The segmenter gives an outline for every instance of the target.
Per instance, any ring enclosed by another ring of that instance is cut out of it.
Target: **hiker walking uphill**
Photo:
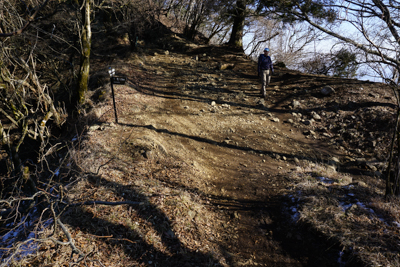
[[[272,61],[269,55],[269,48],[264,48],[264,53],[259,55],[258,62],[258,76],[261,77],[262,86],[261,87],[261,93],[262,97],[266,97],[266,88],[269,84],[270,83],[271,75],[274,72],[273,67]]]

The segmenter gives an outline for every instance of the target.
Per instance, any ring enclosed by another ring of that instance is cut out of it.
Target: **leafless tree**
[[[1,160],[6,163],[7,171],[0,167],[0,223],[2,227],[0,234],[4,246],[0,249],[1,266],[5,266],[29,244],[49,240],[57,244],[70,246],[75,254],[79,254],[79,260],[86,258],[72,240],[67,229],[61,220],[61,214],[71,206],[90,205],[139,205],[132,202],[120,202],[92,201],[81,203],[69,203],[65,189],[63,177],[69,177],[73,180],[82,179],[73,168],[77,164],[71,152],[77,149],[69,140],[57,140],[53,133],[66,124],[68,106],[71,102],[72,88],[76,86],[79,69],[74,66],[80,59],[81,52],[87,50],[85,61],[90,55],[90,22],[95,18],[92,7],[98,11],[102,8],[116,15],[113,19],[119,23],[115,18],[123,13],[120,8],[110,11],[115,2],[109,1],[95,2],[91,0],[80,1],[80,5],[74,6],[75,2],[29,1],[6,0],[0,2],[0,56],[0,134]],[[44,227],[53,226],[54,232],[49,236],[40,236],[40,230]],[[58,241],[56,232],[62,232],[68,241]],[[28,234],[28,240],[24,233],[34,233],[33,237]],[[16,237],[9,240],[5,241],[6,236]],[[65,174],[60,178],[60,172]],[[121,27],[120,23],[115,28]]]
[[[71,70],[71,63],[65,68],[68,58],[66,51],[72,46],[63,36],[59,35],[51,23],[54,12],[57,6],[51,6],[49,1],[17,1],[7,0],[1,2],[0,40],[0,142],[2,161],[8,169],[0,168],[0,222],[3,226],[0,235],[4,240],[6,231],[15,231],[15,236],[21,238],[18,229],[25,229],[27,221],[32,221],[27,230],[35,232],[43,222],[41,214],[49,210],[54,197],[53,193],[54,187],[58,188],[57,183],[53,178],[57,176],[52,164],[49,160],[63,148],[62,143],[52,144],[52,129],[59,128],[65,123],[68,115],[65,104],[59,100],[66,95],[62,88],[69,90],[68,79],[61,74],[65,69]],[[9,255],[13,255],[19,248],[23,247],[23,243],[15,244],[14,249],[8,248]],[[5,255],[2,249],[1,258]],[[6,262],[2,262],[2,266],[6,266]],[[78,51],[73,47],[74,52]]]
[[[316,29],[341,41],[354,48],[361,56],[359,61],[370,66],[373,73],[380,77],[393,86],[393,91],[396,98],[398,107],[400,107],[399,94],[400,87],[398,74],[400,70],[400,59],[399,55],[400,47],[400,15],[399,10],[400,2],[396,0],[394,1],[370,0],[365,1],[357,0],[343,0],[343,1],[322,5],[318,3],[314,3],[318,10],[324,10],[326,14],[330,14],[330,17],[324,20],[319,16],[314,17],[306,12],[302,1],[294,1],[290,11],[296,19],[307,22]],[[394,152],[395,145],[398,138],[398,118],[395,128],[389,160],[389,164],[386,172],[387,178],[386,195],[400,194],[400,147],[397,145],[397,153]],[[394,176],[391,174],[393,169]]]
[[[245,51],[247,51],[251,57],[255,58],[259,55],[260,51],[266,47],[270,47],[275,62],[283,62],[286,66],[294,68],[306,58],[308,53],[312,53],[311,47],[314,42],[318,43],[322,36],[311,28],[303,23],[285,23],[281,21],[263,17],[258,17],[253,24],[252,30],[248,35],[252,37],[245,47]]]
[[[40,12],[47,4],[50,0],[39,0],[19,1],[5,0],[0,3],[0,38],[5,37],[14,36],[20,34],[38,17]]]

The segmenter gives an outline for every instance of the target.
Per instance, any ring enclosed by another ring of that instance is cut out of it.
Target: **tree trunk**
[[[84,7],[82,10],[82,17],[83,21],[81,37],[81,41],[82,49],[81,53],[80,70],[78,78],[78,103],[83,105],[85,98],[86,91],[87,93],[89,76],[90,66],[91,39],[92,38],[90,15],[91,11],[90,0],[85,0]]]
[[[243,50],[243,32],[245,23],[246,13],[246,0],[237,0],[235,9],[234,14],[233,13],[234,18],[231,35],[228,44],[236,48]]]

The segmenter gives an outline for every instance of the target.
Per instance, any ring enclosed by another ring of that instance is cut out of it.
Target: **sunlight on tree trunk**
[[[231,37],[230,35],[229,45],[239,49],[243,49],[243,31],[245,23],[246,15],[246,0],[237,0],[235,10],[233,16],[234,16],[234,20],[232,28]]]
[[[85,98],[86,91],[87,93],[89,76],[90,66],[91,39],[92,35],[91,31],[90,12],[91,14],[90,0],[85,0],[84,7],[82,11],[82,15],[83,21],[81,36],[81,43],[82,47],[80,69],[78,81],[78,103],[83,105]]]

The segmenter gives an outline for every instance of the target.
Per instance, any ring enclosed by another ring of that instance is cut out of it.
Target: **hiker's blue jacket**
[[[263,54],[261,54],[258,59],[258,72],[259,74],[262,70],[271,69],[272,73],[274,71],[273,68],[272,60],[271,60],[270,56],[267,56]]]

